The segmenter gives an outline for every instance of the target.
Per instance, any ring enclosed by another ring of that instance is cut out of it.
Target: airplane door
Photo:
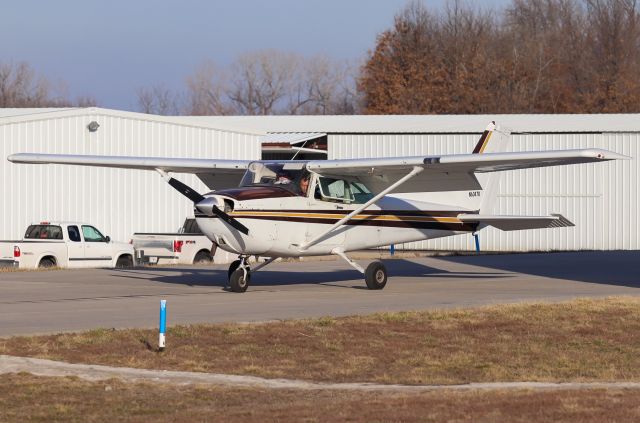
[[[309,211],[319,218],[322,217],[327,224],[319,225],[315,224],[307,225],[305,233],[305,241],[309,241],[328,229],[332,225],[351,211],[343,202],[337,201],[337,199],[327,199],[322,194],[320,185],[317,178],[312,183],[308,201]],[[321,242],[325,245],[338,246],[344,245],[346,238],[346,232],[350,226],[343,226],[336,229],[331,235],[332,236]]]
[[[72,225],[67,227],[67,234],[69,241],[67,244],[69,264],[69,268],[77,268],[86,266],[85,255],[85,245],[82,240],[78,226]]]
[[[328,209],[326,207],[317,211],[317,213],[324,215],[329,218],[326,225],[308,225],[305,235],[305,241],[309,241],[328,229],[336,222],[350,212],[350,210],[345,210],[341,205],[336,205]],[[343,246],[346,239],[346,232],[350,227],[344,224],[343,226],[336,228],[329,237],[322,241],[323,245]]]

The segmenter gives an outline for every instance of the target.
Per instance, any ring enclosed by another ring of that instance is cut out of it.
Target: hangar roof
[[[233,124],[226,124],[222,126],[218,126],[205,120],[201,121],[191,121],[182,117],[168,116],[163,116],[118,110],[95,107],[78,107],[74,108],[0,108],[0,125],[11,123],[52,119],[77,116],[107,116],[125,118],[141,121],[168,123],[176,125],[202,128],[226,132],[233,132],[251,135],[265,135],[264,131],[256,131],[243,127],[234,127]]]
[[[0,124],[19,121],[26,121],[55,118],[61,116],[95,114],[124,117],[134,119],[169,123],[257,135],[264,135],[270,133],[393,133],[480,133],[490,121],[495,121],[498,125],[520,133],[589,133],[612,132],[640,132],[640,114],[519,114],[475,115],[356,115],[274,116],[162,116],[94,107],[81,108],[0,108]]]
[[[336,133],[480,133],[492,121],[515,132],[546,133],[569,132],[640,132],[640,114],[518,114],[498,115],[394,115],[314,116],[194,116],[176,117],[186,122],[204,123],[221,128],[229,126],[257,132],[313,132]]]
[[[0,118],[9,117],[38,114],[43,113],[49,113],[59,111],[69,110],[69,108],[0,108]]]

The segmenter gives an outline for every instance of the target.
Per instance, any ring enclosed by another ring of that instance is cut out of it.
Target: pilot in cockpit
[[[278,174],[274,182],[274,184],[290,184],[292,180],[290,176],[287,173],[283,172]]]
[[[299,189],[302,196],[306,196],[309,186],[310,177],[307,173],[307,175],[303,175],[299,182]]]

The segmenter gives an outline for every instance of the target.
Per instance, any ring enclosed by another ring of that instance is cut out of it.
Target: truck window
[[[60,226],[52,225],[30,225],[26,230],[24,238],[27,239],[47,239],[62,240],[62,229]]]
[[[181,233],[190,234],[202,234],[202,232],[197,224],[196,220],[195,219],[187,218],[184,223]]]
[[[68,226],[68,235],[70,240],[74,242],[80,242],[81,240],[80,233],[78,227],[74,225],[75,226]]]
[[[104,236],[95,228],[91,226],[85,225],[82,226],[82,232],[86,243],[87,242],[106,242],[106,240]]]

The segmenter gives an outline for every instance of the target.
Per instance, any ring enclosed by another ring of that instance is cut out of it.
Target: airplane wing
[[[477,190],[482,188],[474,174],[500,171],[573,164],[597,162],[619,159],[629,159],[629,157],[601,149],[581,149],[577,150],[566,150],[531,152],[464,154],[432,156],[421,156],[390,158],[312,161],[307,164],[308,169],[324,176],[333,177],[353,177],[358,179],[375,192],[380,192],[407,174],[415,167],[421,167],[425,170],[391,192],[396,193]]]
[[[8,156],[8,160],[15,163],[40,164],[59,164],[146,170],[155,170],[159,169],[165,172],[186,173],[196,174],[210,189],[219,189],[233,187],[237,187],[251,160],[226,160],[144,157],[100,156],[20,153]]]

